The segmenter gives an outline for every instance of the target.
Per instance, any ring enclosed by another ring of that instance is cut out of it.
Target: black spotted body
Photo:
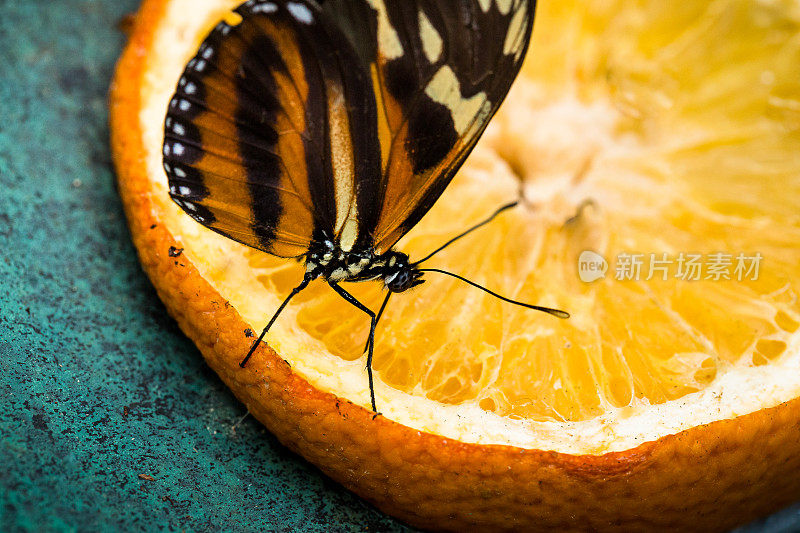
[[[305,258],[306,275],[313,279],[322,278],[332,283],[369,281],[376,280],[383,281],[386,288],[393,292],[401,292],[423,283],[422,274],[409,260],[408,254],[392,250],[378,255],[371,249],[344,251],[336,246],[332,239],[323,238],[318,241],[314,241]]]

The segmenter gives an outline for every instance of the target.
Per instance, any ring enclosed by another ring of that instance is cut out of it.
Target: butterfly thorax
[[[423,274],[410,261],[406,254],[392,250],[377,255],[373,249],[354,249],[346,252],[334,240],[323,239],[312,243],[306,256],[306,275],[313,279],[321,278],[333,283],[378,280],[382,280],[387,288],[393,292],[402,292],[424,282],[421,278]]]

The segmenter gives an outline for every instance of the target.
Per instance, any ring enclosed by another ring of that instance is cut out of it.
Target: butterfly
[[[287,303],[313,280],[321,278],[345,300],[369,316],[371,323],[365,350],[372,410],[376,412],[372,369],[375,329],[391,295],[422,284],[425,272],[437,272],[455,277],[504,300],[565,318],[566,312],[510,300],[453,273],[419,266],[443,248],[516,204],[503,205],[496,213],[417,262],[393,248],[439,198],[484,131],[516,77],[529,44],[536,0],[250,0],[237,7],[210,32],[185,68],[167,110],[164,126],[163,162],[172,200],[197,222],[226,237],[273,255],[305,261],[305,276],[282,303],[240,364],[245,365]],[[388,292],[378,313],[370,309],[353,296],[340,283],[381,280]]]

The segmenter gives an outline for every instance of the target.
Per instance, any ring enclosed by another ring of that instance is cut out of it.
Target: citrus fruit
[[[371,412],[362,352],[369,322],[319,282],[293,300],[245,369],[237,365],[282,299],[302,279],[303,265],[249,249],[199,226],[170,201],[160,156],[164,112],[181,71],[207,32],[237,4],[236,0],[144,0],[111,91],[112,144],[121,193],[141,261],[167,307],[219,375],[256,416],[289,447],[380,508],[417,526],[440,529],[541,530],[552,529],[723,529],[800,499],[800,214],[800,8],[791,1],[726,0],[680,3],[634,1],[540,2],[532,44],[523,71],[488,131],[443,197],[396,249],[419,258],[509,201],[521,199],[520,205],[435,257],[430,264],[460,274],[516,299],[569,311],[573,318],[563,321],[504,303],[455,280],[428,274],[426,284],[392,300],[378,328],[375,361],[378,416]],[[368,306],[378,307],[382,295],[378,283],[347,286]]]

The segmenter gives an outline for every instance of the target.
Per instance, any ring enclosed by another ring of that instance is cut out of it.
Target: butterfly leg
[[[381,306],[376,318],[376,327],[382,316],[392,292],[388,292]],[[369,337],[363,351],[364,353],[368,352],[370,345],[370,340]],[[371,359],[368,359],[368,365],[371,364]]]
[[[370,316],[371,322],[370,330],[367,342],[367,348],[368,354],[366,368],[368,373],[368,377],[371,401],[372,410],[377,413],[374,390],[374,386],[372,368],[372,360],[374,348],[374,337],[377,324],[377,315],[348,292],[337,283],[329,282],[329,285],[345,300],[363,312]]]
[[[308,286],[308,285],[313,278],[307,275],[300,284],[292,290],[292,291],[279,307],[261,333],[257,340],[254,342],[245,358],[240,362],[239,366],[243,368],[247,363],[277,318],[292,298]]]

